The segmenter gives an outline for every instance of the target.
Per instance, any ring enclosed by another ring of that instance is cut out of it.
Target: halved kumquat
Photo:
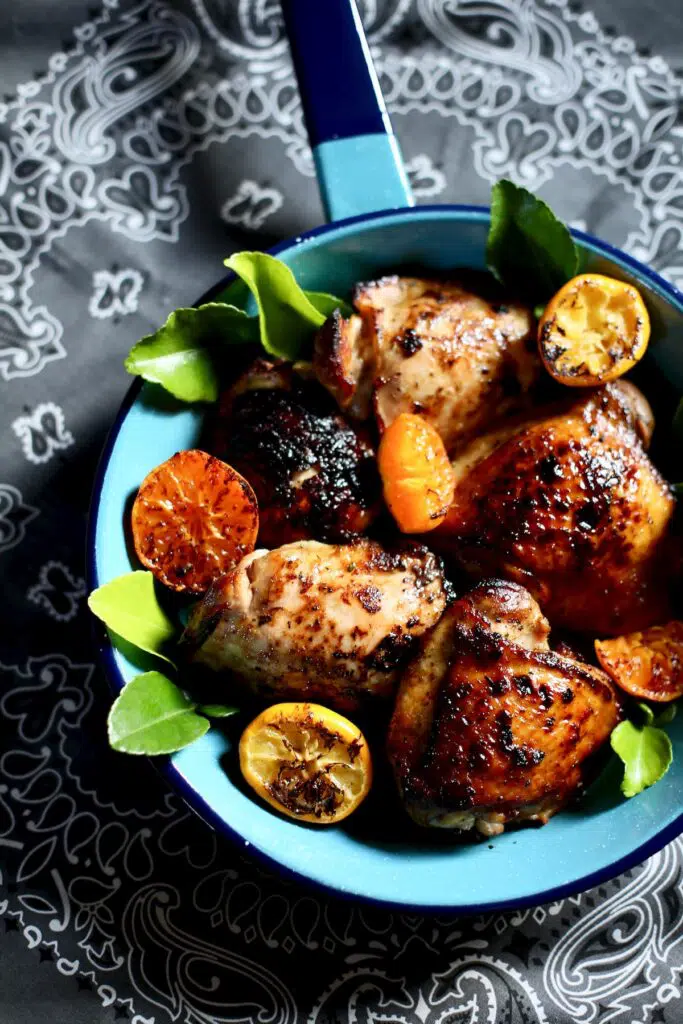
[[[599,663],[621,689],[634,697],[655,702],[669,702],[683,696],[683,621],[671,621],[665,624],[611,639],[595,642],[595,648]]]
[[[640,292],[633,285],[600,274],[586,273],[573,278],[564,285],[548,303],[539,321],[538,340],[541,357],[547,370],[558,382],[574,387],[602,385],[620,377],[633,367],[645,354],[650,336],[650,318]]]
[[[150,472],[141,485],[132,509],[132,529],[135,549],[139,559],[162,583],[174,590],[200,593],[208,589],[213,581],[233,568],[243,557],[254,550],[259,524],[257,499],[249,483],[230,466],[203,451],[190,450],[179,452]]]
[[[455,474],[442,439],[434,427],[419,415],[403,413],[394,420],[382,435],[378,453],[378,463],[386,502],[400,530],[405,533],[422,533],[434,529],[443,520],[453,499],[455,484]]]
[[[368,745],[361,731],[351,722],[336,712],[320,705],[308,703],[281,703],[265,709],[245,730],[239,744],[240,768],[246,781],[258,795],[277,810],[297,820],[318,824],[331,824],[343,820],[357,808],[369,791],[372,779],[372,765]]]

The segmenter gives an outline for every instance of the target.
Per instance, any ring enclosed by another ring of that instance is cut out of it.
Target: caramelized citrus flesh
[[[246,782],[271,806],[292,818],[316,824],[331,824],[343,820],[357,808],[369,791],[372,775],[369,747],[361,731],[346,718],[323,706],[309,703],[281,703],[265,709],[245,730],[240,741],[240,766]]]
[[[180,451],[150,472],[141,485],[132,509],[132,529],[135,549],[139,559],[163,584],[176,591],[205,592],[212,582],[233,568],[243,557],[254,549],[259,523],[257,500],[249,483],[231,467],[207,453],[198,450]]]
[[[674,620],[645,630],[610,639],[595,642],[595,649],[600,664],[620,688],[632,696],[655,702],[669,702],[683,696],[683,622]]]
[[[584,274],[570,280],[550,301],[539,323],[539,349],[545,368],[559,382],[571,386],[596,386],[616,379],[632,368],[645,353],[650,335],[649,317],[641,295],[632,285],[598,274]]]

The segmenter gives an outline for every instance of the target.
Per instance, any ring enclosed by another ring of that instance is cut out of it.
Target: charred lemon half
[[[372,770],[369,748],[361,731],[348,719],[323,706],[307,703],[281,703],[265,709],[245,730],[239,744],[240,768],[246,781],[262,798],[279,811],[297,820],[318,824],[332,824],[343,820],[357,808],[370,790]]]
[[[597,386],[613,381],[631,369],[644,355],[650,338],[650,322],[648,313],[639,291],[632,285],[603,275],[587,273],[573,278],[560,289],[548,304],[539,322],[538,340],[541,357],[548,372],[559,382],[569,386]]]

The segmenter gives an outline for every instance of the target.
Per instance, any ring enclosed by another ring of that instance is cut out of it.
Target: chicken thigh
[[[223,397],[212,448],[249,481],[258,498],[260,522],[258,543],[269,548],[300,539],[315,538],[326,541],[348,541],[366,530],[379,509],[380,487],[374,448],[364,427],[348,424],[316,379],[305,379],[290,364],[257,359]]]
[[[430,536],[430,543],[452,554],[464,569],[480,577],[496,574],[513,579],[529,589],[555,626],[607,636],[641,629],[670,616],[666,581],[677,571],[678,557],[669,531],[675,503],[670,489],[648,458],[645,447],[652,429],[652,414],[644,397],[633,385],[620,382],[587,393],[533,419],[505,425],[473,442],[454,463],[457,479],[453,503],[444,522]]]
[[[342,709],[353,709],[367,695],[389,696],[394,691],[401,669],[414,651],[416,640],[439,620],[447,600],[439,559],[418,545],[391,554],[374,541],[363,540],[351,545],[335,546],[312,541],[293,543],[272,551],[255,551],[213,586],[191,615],[182,643],[192,663],[221,672],[268,699],[319,700]]]
[[[531,595],[517,584],[496,580],[481,584],[449,608],[403,676],[388,734],[388,752],[402,798],[409,814],[419,825],[462,830],[476,829],[486,835],[502,832],[506,824],[530,820],[545,823],[582,785],[585,761],[605,742],[620,716],[616,693],[608,676],[601,670],[548,648],[549,625]]]
[[[316,339],[314,365],[319,379],[353,418],[366,419],[373,410],[381,432],[402,412],[420,413],[437,429],[451,452],[503,413],[521,406],[539,375],[540,365],[534,335],[534,319],[529,309],[516,303],[489,301],[457,282],[393,276],[357,286],[353,300],[358,313],[345,320],[337,311],[322,327]]]

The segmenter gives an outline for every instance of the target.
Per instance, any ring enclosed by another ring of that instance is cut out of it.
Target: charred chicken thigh
[[[260,518],[259,544],[268,547],[311,537],[327,541],[347,541],[364,532],[378,512],[380,491],[374,448],[365,429],[348,423],[315,378],[307,379],[296,372],[290,364],[259,359],[241,376],[222,400],[217,431],[217,446],[228,462],[250,481],[258,499]]]
[[[607,636],[644,628],[670,616],[666,580],[676,571],[677,556],[669,530],[674,507],[672,492],[649,459],[645,449],[653,427],[652,413],[642,394],[632,385],[621,381],[593,391],[533,418],[504,426],[475,440],[454,462],[457,478],[454,500],[445,521],[430,536],[430,543],[451,553],[465,569],[480,577],[496,574],[515,580],[529,589],[555,626]]]
[[[320,380],[353,418],[366,419],[373,410],[381,432],[402,412],[418,412],[436,427],[450,452],[502,414],[520,407],[539,374],[540,364],[536,349],[533,315],[527,308],[511,301],[504,305],[490,301],[457,282],[393,276],[357,286],[353,297],[357,313],[346,320],[337,312],[323,325],[316,339],[314,365]]]
[[[375,542],[363,539],[354,544],[335,546],[308,540],[290,544],[272,551],[256,550],[213,586],[191,616],[182,642],[192,662],[225,674],[265,698],[319,700],[345,710],[355,708],[366,694],[386,696],[393,692],[401,669],[414,651],[415,641],[438,620],[447,602],[439,559],[418,545],[401,552],[388,552]]]
[[[449,607],[402,678],[388,736],[388,750],[401,796],[410,816],[420,825],[467,831],[474,827],[487,836],[502,832],[506,824],[529,820],[545,823],[581,787],[585,760],[603,744],[620,717],[617,699],[610,678],[599,669],[548,649],[549,625],[531,595],[516,583],[492,581],[483,583]]]

